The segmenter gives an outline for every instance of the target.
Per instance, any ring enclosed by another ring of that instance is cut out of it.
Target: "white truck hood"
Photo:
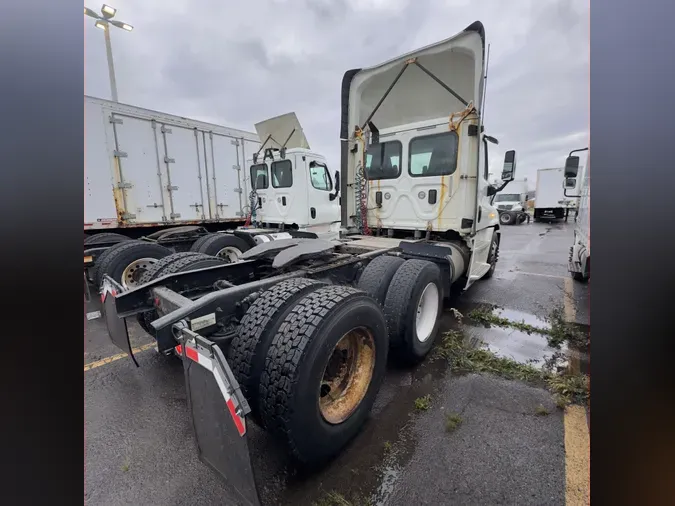
[[[286,149],[301,148],[310,149],[310,147],[295,112],[291,112],[256,123],[255,128],[261,143],[265,143],[264,148],[280,148],[285,144]]]
[[[479,113],[483,94],[485,47],[485,33],[482,23],[477,21],[453,37],[401,56],[376,66],[347,72],[343,79],[343,128],[341,132],[343,139],[353,134],[355,125],[363,127],[365,122],[407,62],[413,58],[468,103],[472,103]],[[466,104],[454,96],[417,65],[410,63],[371,120],[378,130],[437,118],[466,109]],[[348,103],[348,114],[345,119],[345,98]],[[346,118],[348,130],[343,129]]]

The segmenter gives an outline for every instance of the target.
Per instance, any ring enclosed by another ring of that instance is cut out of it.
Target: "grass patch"
[[[385,441],[383,445],[385,452],[388,452],[392,450],[392,443],[388,441]]]
[[[431,396],[432,395],[428,394],[424,396],[417,398],[414,402],[415,408],[416,410],[425,411],[430,409],[431,405]]]
[[[576,327],[565,320],[563,309],[558,307],[552,311],[547,319],[551,325],[551,329],[547,333],[547,340],[550,347],[559,348],[562,343],[566,342],[580,349],[584,350],[588,348],[589,342],[589,335]]]
[[[490,373],[508,379],[518,380],[541,386],[545,386],[554,394],[562,398],[569,403],[577,403],[581,404],[587,402],[589,395],[589,384],[588,377],[582,374],[568,374],[558,375],[552,372],[536,368],[529,364],[521,364],[511,359],[497,356],[485,348],[471,346],[466,343],[463,333],[454,329],[444,334],[436,352],[436,358],[443,358],[451,363],[454,370],[461,373]]]
[[[554,400],[557,408],[561,410],[565,410],[568,405],[570,404],[569,400],[565,397],[561,395],[556,394],[554,397]]]
[[[530,335],[531,333],[548,334],[548,329],[527,324],[523,321],[519,322],[513,321],[506,318],[495,315],[492,308],[486,307],[477,308],[468,313],[468,317],[475,322],[487,325],[492,325],[502,327],[510,327],[515,328]]]
[[[542,405],[541,404],[537,406],[535,410],[535,415],[538,416],[545,416],[549,415],[549,411]]]
[[[567,374],[557,375],[549,374],[546,380],[547,386],[553,393],[570,402],[580,404],[588,402],[590,385],[588,376],[581,374]]]
[[[121,467],[121,471],[124,472],[128,472],[130,467],[128,463],[124,463]]]
[[[460,426],[462,422],[462,418],[457,414],[453,414],[446,415],[445,426],[445,430],[449,433],[453,432]]]
[[[537,333],[545,336],[550,347],[559,349],[562,344],[566,342],[580,349],[584,350],[588,348],[589,342],[589,336],[565,320],[562,308],[555,308],[549,315],[546,320],[552,325],[550,329],[527,324],[524,321],[518,322],[496,315],[491,307],[479,307],[468,313],[468,318],[475,322],[490,326],[509,327],[517,329],[528,334]]]

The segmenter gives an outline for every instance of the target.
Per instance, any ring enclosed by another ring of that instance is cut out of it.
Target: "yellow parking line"
[[[585,409],[581,406],[572,405],[566,408],[564,419],[566,492],[565,497],[567,506],[582,506],[590,505],[590,438]]]
[[[129,355],[126,353],[121,353],[90,363],[84,365],[84,372],[105,365],[123,358],[127,357]],[[133,353],[136,354],[151,348],[156,347],[156,343],[149,343],[132,349]]]
[[[574,284],[572,278],[568,277],[565,277],[564,282],[564,312],[565,318],[567,322],[574,323],[576,319],[576,310],[574,302]]]

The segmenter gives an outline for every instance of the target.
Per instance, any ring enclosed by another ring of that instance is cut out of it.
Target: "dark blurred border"
[[[6,504],[40,504],[46,502],[80,504],[83,499],[83,357],[81,256],[83,201],[83,24],[82,5],[71,0],[54,2],[24,0],[0,3],[0,232],[0,268],[2,283],[2,388],[2,480],[6,485],[2,502]]]
[[[665,504],[674,494],[675,423],[672,339],[675,335],[668,321],[675,312],[672,295],[674,243],[673,213],[675,122],[673,111],[675,5],[667,1],[593,0],[591,7],[592,228],[594,251],[592,288],[592,497],[601,504]],[[2,110],[0,211],[3,312],[3,466],[2,479],[9,484],[4,495],[6,504],[39,504],[45,496],[79,504],[83,491],[83,410],[81,261],[83,182],[83,30],[80,3],[27,0],[1,3],[0,12],[1,98]]]
[[[673,339],[675,335],[670,320],[675,314],[673,291],[675,279],[675,230],[672,207],[675,184],[675,125],[673,88],[675,43],[675,3],[667,1],[592,0],[591,5],[591,186],[592,190],[591,223],[594,254],[591,294],[591,377],[593,430],[591,435],[592,497],[599,504],[667,504],[675,497],[675,426],[673,366]]]

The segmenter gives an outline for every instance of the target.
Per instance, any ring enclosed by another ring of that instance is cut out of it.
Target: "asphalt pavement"
[[[267,504],[299,505],[364,504],[408,505],[412,503],[467,505],[502,504],[578,504],[586,492],[583,483],[570,483],[570,451],[566,451],[566,434],[572,434],[565,412],[557,410],[547,390],[487,375],[455,375],[445,362],[431,359],[412,369],[391,364],[371,416],[361,432],[333,462],[318,470],[295,469],[264,432],[252,430],[252,452],[261,486],[261,495]],[[85,321],[85,505],[235,504],[229,491],[210,469],[198,460],[186,398],[181,364],[175,358],[160,356],[152,347],[152,340],[132,321],[129,329],[139,368],[109,343],[102,319]],[[552,310],[561,309],[569,320],[588,326],[588,286],[569,279],[566,268],[573,227],[571,223],[533,223],[503,228],[499,265],[492,279],[477,282],[469,291],[451,299],[444,323],[453,326],[451,306],[465,313],[481,302],[499,306],[506,317],[544,325]],[[472,328],[471,332],[497,352],[523,362],[543,360],[552,353],[544,339],[512,330]],[[449,413],[462,419],[455,431],[448,432],[445,426]],[[415,410],[415,400],[429,394],[430,406],[426,411]],[[541,416],[541,406],[549,414]]]

